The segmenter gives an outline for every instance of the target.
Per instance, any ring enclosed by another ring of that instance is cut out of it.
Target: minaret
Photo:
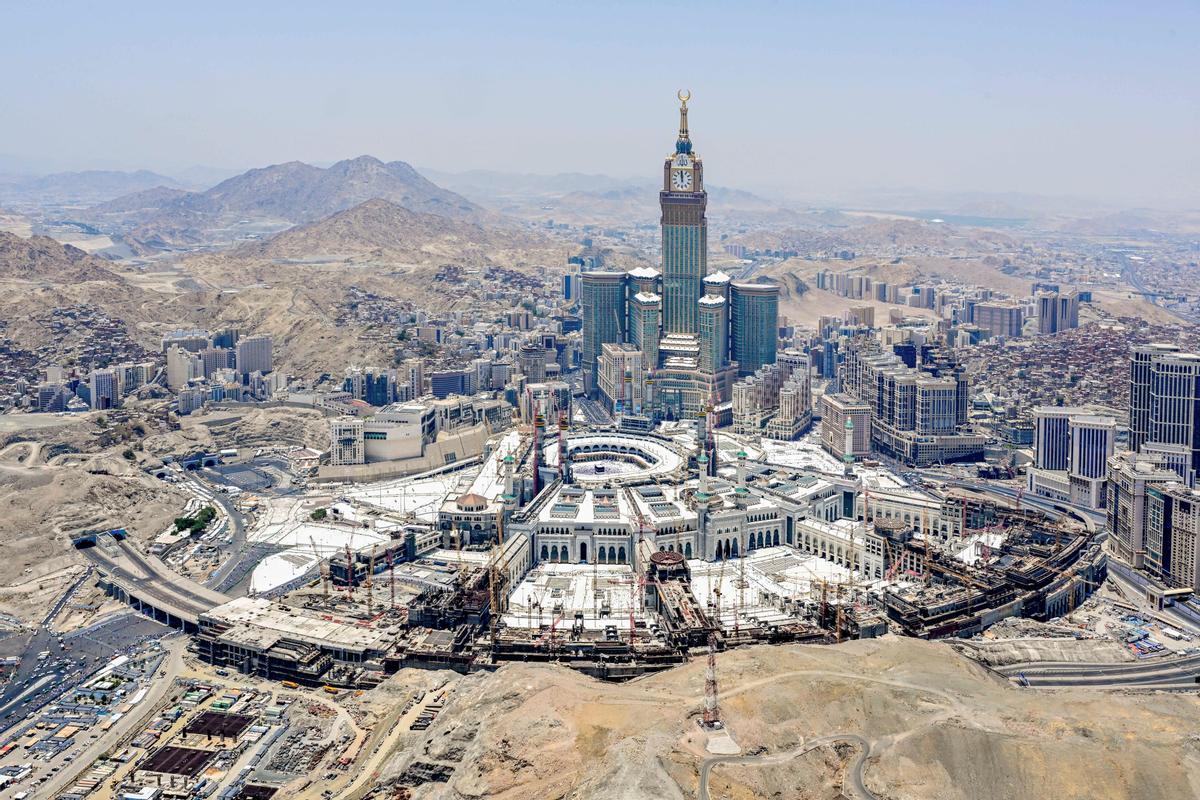
[[[567,441],[567,436],[568,424],[566,412],[560,412],[558,427],[558,476],[562,484],[569,484],[571,480]]]
[[[854,448],[854,425],[851,417],[847,416],[844,428],[844,450],[843,454],[844,470],[845,477],[852,477],[854,474],[853,470],[854,456],[853,452]]]
[[[517,503],[517,498],[514,489],[514,475],[515,459],[511,454],[505,456],[502,461],[504,473],[504,493],[502,499],[505,506],[509,511],[515,510]]]

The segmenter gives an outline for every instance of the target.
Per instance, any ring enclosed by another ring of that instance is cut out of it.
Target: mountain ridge
[[[266,240],[241,245],[229,254],[234,257],[275,259],[348,258],[363,257],[417,262],[452,258],[463,263],[486,263],[488,251],[511,249],[539,244],[541,239],[514,231],[485,227],[473,221],[414,211],[389,200],[374,198],[319,220],[287,229]]]
[[[103,261],[69,244],[64,245],[47,236],[22,237],[0,230],[0,279],[13,279],[43,282],[79,282],[102,281],[117,283],[125,283],[124,279],[111,271]]]
[[[255,168],[223,181],[205,191],[175,193],[151,190],[120,198],[87,210],[80,216],[144,242],[156,242],[164,245],[193,244],[203,240],[205,231],[258,221],[296,225],[312,222],[376,198],[383,199],[418,213],[436,214],[448,218],[481,221],[493,219],[494,215],[467,199],[428,180],[405,161],[384,162],[372,156],[361,156],[321,168],[297,160]]]

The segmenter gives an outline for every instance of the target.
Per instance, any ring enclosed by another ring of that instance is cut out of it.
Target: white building
[[[1108,459],[1114,455],[1117,425],[1115,417],[1087,407],[1042,406],[1034,409],[1035,437],[1035,461],[1028,473],[1028,489],[1034,494],[1095,509],[1103,508],[1105,503]]]
[[[200,355],[178,346],[173,346],[166,352],[166,368],[167,386],[173,391],[177,392],[187,386],[189,382],[195,379],[204,377],[204,368],[202,359]]]
[[[237,371],[246,375],[256,371],[264,373],[272,372],[273,366],[272,343],[269,336],[260,335],[240,339],[236,346],[235,362]]]
[[[117,374],[113,369],[100,369],[92,371],[90,378],[91,409],[96,410],[103,410],[115,408],[120,405],[120,395]]]
[[[360,419],[345,417],[333,419],[330,424],[331,447],[330,452],[330,465],[337,466],[361,465],[365,463],[364,428],[364,422]]]

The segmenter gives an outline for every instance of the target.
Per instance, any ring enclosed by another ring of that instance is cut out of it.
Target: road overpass
[[[1070,687],[1113,689],[1119,688],[1179,690],[1196,690],[1200,681],[1200,655],[1191,654],[1177,657],[1152,657],[1135,662],[1119,663],[1078,663],[1044,662],[1019,663],[993,668],[999,673],[1022,685],[1047,688]]]
[[[99,575],[99,583],[109,595],[128,603],[136,609],[162,623],[190,632],[198,630],[199,615],[227,602],[230,598],[172,571],[157,558],[139,553],[127,542],[114,541],[111,537],[101,536],[96,546],[82,549],[81,552],[96,569]]]

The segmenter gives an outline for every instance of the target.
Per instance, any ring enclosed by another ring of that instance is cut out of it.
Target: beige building
[[[853,423],[850,455],[856,459],[869,456],[871,437],[871,410],[867,403],[839,394],[822,396],[822,417],[821,436],[823,448],[841,460],[846,454],[846,423],[848,419]]]

